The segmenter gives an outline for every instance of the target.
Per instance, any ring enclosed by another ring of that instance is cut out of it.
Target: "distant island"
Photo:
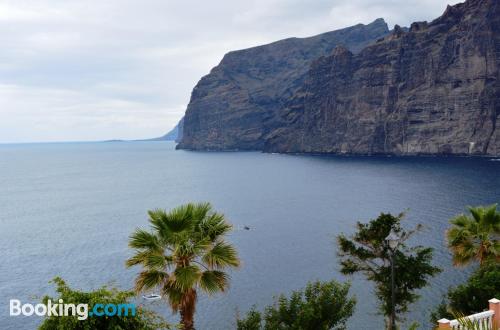
[[[500,89],[500,9],[496,0],[469,0],[463,3],[447,7],[443,15],[431,22],[414,22],[409,29],[396,26],[391,32],[382,18],[367,25],[358,25],[308,38],[290,38],[266,45],[228,53],[212,71],[200,80],[194,89],[182,125],[183,133],[176,148],[195,150],[258,150],[268,152],[294,153],[428,155],[500,155]]]
[[[118,139],[114,139],[102,141],[107,143],[112,142],[136,142],[157,141],[172,141],[179,142],[182,137],[183,127],[183,117],[176,126],[163,136],[155,138],[147,139],[125,140]]]
[[[174,128],[164,135],[160,137],[147,140],[148,141],[174,141],[178,142],[182,138],[183,132],[183,125],[184,119],[182,118]]]

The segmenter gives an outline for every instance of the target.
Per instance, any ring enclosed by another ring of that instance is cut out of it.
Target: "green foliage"
[[[491,262],[478,269],[470,276],[467,282],[449,290],[446,297],[446,300],[441,303],[431,315],[431,320],[434,324],[438,319],[444,318],[453,319],[454,313],[469,315],[481,312],[488,309],[488,300],[494,297],[500,297],[500,264]]]
[[[435,309],[431,312],[430,317],[430,321],[432,324],[436,324],[438,320],[444,318],[449,319],[453,319],[453,315],[450,310],[445,299],[443,299],[439,305],[437,305]]]
[[[144,290],[159,289],[166,298],[174,312],[179,311],[184,328],[188,330],[193,328],[193,322],[198,288],[209,294],[225,291],[229,285],[229,275],[222,270],[238,267],[240,263],[236,249],[224,240],[224,236],[230,232],[232,228],[223,215],[212,211],[212,206],[208,203],[194,204],[190,203],[173,209],[169,212],[159,209],[148,212],[152,231],[138,229],[130,236],[129,245],[136,253],[126,262],[128,268],[139,264],[143,269],[135,280],[135,290],[139,292]]]
[[[170,327],[163,319],[152,312],[136,307],[136,316],[89,317],[85,320],[78,320],[76,316],[47,316],[39,327],[40,330],[90,330],[94,329],[107,330],[143,330],[170,329]],[[49,298],[52,302],[57,303],[59,299],[63,299],[64,303],[75,304],[88,304],[90,312],[95,304],[128,304],[134,293],[127,291],[120,291],[115,288],[102,287],[96,291],[86,292],[71,289],[61,278],[57,277],[52,282],[56,284],[58,294],[57,298],[43,297],[43,303],[47,304]]]
[[[246,318],[237,320],[237,329],[240,330],[258,330],[262,328],[262,318],[261,313],[257,311],[255,306],[247,313]]]
[[[328,282],[316,282],[308,283],[304,291],[294,291],[289,298],[281,295],[273,305],[265,308],[263,315],[254,308],[248,312],[246,318],[237,320],[237,330],[244,330],[315,330],[338,329],[345,329],[345,325],[348,318],[352,316],[356,302],[354,298],[348,296],[350,287],[349,283],[341,284],[335,281]]]
[[[417,322],[413,322],[409,327],[408,330],[417,330],[420,326],[421,325]]]
[[[453,259],[454,265],[460,266],[469,264],[477,260],[481,265],[489,260],[500,261],[500,212],[497,211],[497,204],[486,207],[469,207],[470,216],[462,214],[450,220],[452,226],[447,233],[448,245],[453,254]]]
[[[394,254],[395,282],[395,310],[397,315],[407,312],[409,305],[419,298],[415,291],[427,285],[429,278],[440,272],[439,268],[432,266],[432,249],[419,246],[410,247],[406,245],[405,241],[420,229],[420,225],[413,231],[406,231],[402,229],[401,224],[404,214],[396,216],[382,213],[379,217],[367,223],[357,223],[357,232],[349,238],[344,235],[338,236],[339,255],[342,273],[346,275],[361,273],[365,275],[367,279],[375,283],[376,295],[380,303],[379,307],[382,314],[386,316],[390,315],[392,309],[391,296],[391,251],[386,241],[387,237],[391,231],[401,237],[401,242]]]

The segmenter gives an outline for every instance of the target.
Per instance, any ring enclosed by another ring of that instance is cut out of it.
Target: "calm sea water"
[[[197,329],[233,329],[237,313],[244,313],[253,305],[262,306],[271,303],[274,295],[301,288],[310,280],[346,279],[339,274],[334,239],[338,233],[352,233],[356,220],[367,221],[382,212],[400,212],[408,209],[407,227],[421,222],[427,227],[414,241],[436,248],[434,262],[446,268],[422,293],[422,299],[412,307],[406,319],[419,321],[427,326],[428,311],[441,300],[441,296],[449,286],[462,282],[470,271],[453,269],[442,238],[449,218],[463,211],[465,205],[488,204],[500,201],[500,162],[486,159],[454,158],[333,157],[297,156],[255,153],[211,153],[175,151],[173,143],[159,142],[138,143],[105,143],[1,145],[0,153],[0,329],[34,329],[42,320],[38,317],[8,317],[9,298],[35,303],[44,295],[54,293],[48,280],[60,275],[74,288],[91,289],[106,283],[113,283],[123,289],[131,289],[136,269],[125,269],[124,261],[130,254],[126,239],[135,228],[146,226],[146,211],[154,207],[170,208],[189,201],[211,201],[217,210],[224,212],[236,228],[229,238],[238,248],[243,264],[240,270],[232,273],[231,289],[227,294],[200,298],[196,317]],[[383,329],[383,319],[377,313],[371,286],[360,277],[354,277],[352,291],[358,298],[357,310],[349,324],[351,329]],[[166,305],[151,306],[169,319],[174,321]],[[250,231],[240,230],[245,225],[251,227]]]

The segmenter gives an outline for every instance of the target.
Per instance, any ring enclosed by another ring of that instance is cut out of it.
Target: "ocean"
[[[273,302],[273,296],[302,288],[311,280],[351,280],[353,293],[357,298],[356,314],[349,320],[349,329],[383,329],[383,318],[378,314],[372,286],[359,275],[348,279],[340,274],[336,253],[335,237],[340,233],[353,233],[357,221],[366,222],[384,212],[407,212],[405,226],[410,228],[421,222],[425,227],[411,242],[435,248],[434,263],[445,270],[420,292],[422,298],[411,307],[405,319],[419,322],[429,329],[429,311],[440,302],[448,287],[464,281],[472,268],[454,269],[443,237],[450,218],[465,211],[466,205],[480,205],[500,202],[500,162],[485,158],[435,157],[355,157],[266,154],[257,152],[200,152],[176,151],[172,142],[116,142],[112,143],[69,143],[0,145],[0,329],[35,329],[43,319],[39,317],[9,317],[9,299],[19,299],[24,303],[38,303],[44,295],[55,293],[49,281],[56,276],[64,278],[71,287],[87,290],[107,284],[130,290],[138,268],[126,269],[124,262],[132,254],[127,245],[129,236],[135,228],[148,226],[146,210],[156,208],[169,209],[190,201],[210,201],[217,211],[223,212],[235,228],[228,238],[239,250],[242,266],[231,274],[231,286],[229,292],[211,297],[200,295],[195,322],[197,329],[234,329],[237,315],[243,315],[253,304],[260,308]],[[167,305],[155,303],[150,306],[170,321],[175,321]]]

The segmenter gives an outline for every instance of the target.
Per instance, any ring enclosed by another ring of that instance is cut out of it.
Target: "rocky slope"
[[[303,87],[288,102],[281,111],[283,126],[266,136],[265,151],[364,154],[461,154],[500,155],[500,0],[469,0],[464,3],[448,8],[442,16],[430,23],[422,22],[412,24],[409,33],[396,27],[391,35],[355,54],[342,47],[337,48],[331,56],[321,58],[314,62]]]
[[[361,24],[348,28],[326,33],[311,38],[290,38],[266,45],[228,53],[224,57],[219,65],[199,81],[193,91],[184,120],[184,135],[177,148],[211,150],[262,150],[266,141],[266,136],[283,125],[280,111],[303,84],[311,62],[321,56],[330,54],[337,45],[343,45],[355,53],[376,40],[388,34],[387,25],[381,18],[368,25]]]
[[[181,118],[181,119],[176,126],[167,133],[164,135],[160,137],[152,139],[149,140],[153,141],[174,141],[178,142],[182,139],[183,133],[183,126],[184,118]]]

